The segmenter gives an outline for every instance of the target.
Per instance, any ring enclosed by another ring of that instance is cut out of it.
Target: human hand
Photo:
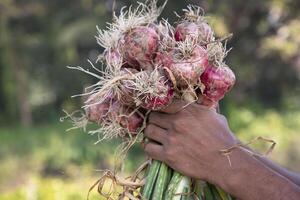
[[[164,162],[177,171],[178,171],[187,176],[213,182],[212,177],[215,177],[217,171],[220,176],[221,166],[228,163],[226,156],[221,155],[219,150],[227,148],[236,145],[237,141],[229,129],[227,121],[225,117],[219,114],[214,110],[198,104],[197,103],[193,103],[187,106],[186,102],[177,100],[160,112],[152,112],[149,117],[149,123],[145,130],[145,134],[151,141],[145,145],[145,150],[148,155],[153,158]]]
[[[236,145],[238,142],[229,129],[226,118],[213,110],[201,105],[194,103],[187,106],[187,102],[176,101],[160,112],[152,112],[149,117],[149,123],[145,130],[145,134],[151,141],[145,145],[145,150],[148,155],[157,160],[164,162],[169,166],[187,176],[206,181],[219,186],[229,193],[240,199],[250,200],[269,199],[299,199],[300,191],[299,187],[287,179],[256,159],[243,149],[238,148],[231,152],[230,157],[232,165],[229,165],[227,158],[219,152],[221,150]]]

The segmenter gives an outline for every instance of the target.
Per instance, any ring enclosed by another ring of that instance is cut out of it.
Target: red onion
[[[149,110],[159,110],[168,105],[172,101],[174,94],[173,88],[172,87],[170,83],[158,69],[153,70],[152,72],[146,71],[143,72],[136,77],[136,87],[137,91],[135,99],[136,99],[136,103],[137,105]]]
[[[168,67],[168,68],[172,65],[173,61],[173,59],[172,52],[157,52],[157,54],[155,60],[155,64],[158,66],[164,67]]]
[[[182,41],[189,37],[196,41],[200,44],[206,44],[214,40],[214,33],[212,29],[208,24],[204,22],[200,22],[196,23],[197,22],[191,22],[187,21],[179,24],[177,26],[175,30],[175,37],[176,41]]]
[[[136,113],[133,113],[134,109],[131,108],[127,106],[122,105],[120,102],[115,100],[110,97],[112,96],[108,96],[105,101],[98,103],[97,103],[96,99],[98,98],[95,95],[90,97],[91,98],[89,102],[89,106],[86,109],[86,113],[89,120],[92,121],[96,122],[103,125],[104,126],[108,124],[117,123],[123,128],[125,128],[128,132],[133,133],[137,132],[140,127],[141,127],[143,120],[141,116]]]
[[[142,102],[141,106],[146,109],[155,110],[159,110],[165,107],[170,104],[173,98],[174,94],[174,93],[173,89],[169,86],[167,86],[167,92],[165,93],[162,91],[160,95],[156,96],[153,96],[149,94],[150,95],[146,96],[144,102]],[[165,85],[164,87],[166,87]]]
[[[199,38],[198,37],[199,31],[197,24],[193,22],[184,22],[177,25],[175,31],[175,37],[176,41],[181,41],[185,40],[187,36],[189,36],[195,39]]]
[[[124,61],[128,63],[130,65],[135,67],[139,67],[142,69],[151,69],[153,60],[155,58],[156,52],[159,42],[159,36],[157,33],[154,28],[143,26],[139,26],[127,32],[122,40],[120,46],[121,44],[122,53],[124,57]]]
[[[208,65],[208,59],[207,54],[205,49],[199,46],[196,46],[192,51],[187,58],[176,58],[176,51],[173,52],[173,62],[171,65],[167,66],[173,74],[176,80],[178,88],[179,87],[185,87],[189,85],[195,85],[198,81],[199,76],[202,74]]]
[[[224,97],[225,93],[229,91],[231,89],[235,82],[235,76],[233,72],[228,66],[224,65],[220,67],[216,67],[212,65],[208,67],[207,67],[203,74],[202,74],[200,78],[202,83],[205,85],[205,90],[204,88],[203,96],[214,102],[217,102]]]
[[[125,128],[128,132],[132,133],[136,133],[140,127],[141,127],[143,122],[143,118],[135,112],[134,111],[132,108],[122,105],[119,101],[115,101],[111,106],[110,112],[109,116],[111,121],[114,121],[118,123],[121,127]]]
[[[88,105],[85,110],[87,117],[90,121],[95,121],[93,122],[99,123],[103,122],[107,119],[108,113],[110,109],[110,106],[112,102],[111,95],[108,96],[104,101],[100,101],[100,100],[97,95],[98,94],[93,94],[95,95],[91,95],[87,101],[87,105]]]

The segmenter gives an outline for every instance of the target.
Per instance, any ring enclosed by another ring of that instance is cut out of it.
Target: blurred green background
[[[89,67],[87,58],[94,62],[102,50],[95,42],[96,25],[103,29],[106,22],[111,20],[113,0],[1,0],[0,5],[0,169],[0,200],[44,200],[85,199],[89,188],[100,175],[99,169],[112,168],[114,150],[120,142],[116,140],[95,145],[96,137],[86,134],[81,130],[65,132],[72,124],[65,122],[60,124],[59,119],[63,114],[62,109],[70,111],[80,108],[81,98],[70,98],[70,96],[81,92],[84,87],[97,81],[81,72],[67,70],[66,65]],[[162,15],[172,21],[176,20],[173,11],[179,12],[190,3],[202,6],[209,15],[208,19],[220,37],[232,32],[234,36],[227,45],[233,48],[226,61],[236,73],[237,82],[231,93],[221,102],[222,113],[227,116],[232,129],[242,141],[246,142],[258,136],[263,136],[274,140],[278,143],[270,158],[288,168],[300,172],[300,47],[300,0],[242,0],[170,1]],[[145,158],[141,150],[137,145],[130,153],[125,166],[125,173],[131,172]],[[134,1],[116,0],[116,11]],[[260,151],[266,150],[269,144],[258,142],[252,146]],[[100,199],[94,192],[91,199]]]

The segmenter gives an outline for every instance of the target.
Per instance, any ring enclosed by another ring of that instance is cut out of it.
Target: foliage
[[[82,129],[69,132],[64,131],[70,126],[54,123],[50,125],[43,125],[33,128],[26,128],[20,127],[13,130],[10,128],[1,128],[0,131],[0,190],[4,199],[8,195],[11,199],[16,195],[25,195],[31,184],[35,188],[37,195],[50,195],[55,190],[66,190],[66,196],[60,196],[64,193],[58,191],[60,197],[68,199],[68,195],[78,195],[81,197],[87,194],[89,188],[101,174],[100,169],[113,167],[115,149],[121,142],[116,140],[95,145],[93,144],[98,138],[82,133]],[[145,158],[139,146],[137,146],[128,154],[128,161],[124,166],[124,173],[132,172]],[[14,192],[10,195],[11,187]],[[18,199],[27,199],[23,196]]]
[[[65,69],[66,65],[80,65],[88,69],[87,58],[94,62],[101,50],[95,41],[96,25],[103,29],[106,21],[111,21],[112,0],[102,1],[85,0],[65,1],[16,1],[10,0],[0,2],[0,7],[3,11],[0,15],[0,67],[0,79],[2,83],[0,87],[0,123],[17,123],[22,107],[19,94],[22,89],[18,85],[23,85],[32,113],[34,122],[48,121],[60,110],[65,107],[72,109],[79,106],[80,98],[70,100],[70,96],[81,92],[84,86],[96,81],[91,77]],[[197,2],[211,15],[208,19],[212,24],[220,38],[233,31],[234,37],[227,43],[234,48],[230,54],[227,62],[233,67],[237,76],[237,83],[228,101],[233,101],[235,105],[248,106],[253,100],[262,104],[261,110],[270,108],[279,110],[294,109],[300,109],[299,99],[300,93],[298,89],[300,73],[300,62],[299,19],[299,1],[294,0],[282,1],[277,0],[257,1],[243,1],[235,0],[225,1],[212,0]],[[172,21],[176,19],[173,11],[184,7],[193,1],[185,1],[176,2],[170,1],[162,15]],[[117,1],[116,12],[123,6],[134,2]],[[51,110],[51,112],[41,112],[44,110]],[[21,79],[17,78],[21,71]]]
[[[113,153],[120,141],[112,141],[108,143],[93,144],[97,139],[78,131],[64,132],[69,127],[61,124],[54,123],[50,125],[42,125],[38,127],[25,129],[20,127],[13,131],[9,128],[0,128],[0,134],[0,199],[17,199],[21,200],[29,199],[28,194],[37,196],[37,199],[81,199],[85,197],[89,188],[102,173],[95,169],[112,168],[113,162]],[[296,171],[300,169],[300,161],[299,157],[300,149],[300,145],[297,132],[300,128],[300,112],[283,114],[281,115],[271,110],[261,115],[257,115],[250,110],[243,108],[236,109],[230,107],[230,114],[227,116],[232,129],[243,143],[251,140],[256,136],[262,136],[273,139],[278,143],[275,149],[271,155],[272,159],[289,168]],[[128,160],[125,165],[125,174],[133,171],[137,165],[141,163],[145,158],[139,146],[132,150],[128,156]],[[252,147],[263,153],[270,145],[263,142],[255,142]]]
[[[113,0],[64,0],[40,1],[28,0],[24,1],[2,0],[0,4],[0,173],[0,199],[84,199],[87,190],[100,173],[94,170],[111,166],[113,162],[113,153],[119,141],[113,141],[107,144],[93,145],[96,138],[83,134],[81,130],[64,133],[69,125],[58,123],[62,108],[69,110],[78,109],[82,99],[78,98],[71,99],[70,96],[82,92],[82,86],[95,82],[94,78],[66,69],[66,65],[89,67],[86,58],[94,62],[101,51],[94,38],[97,24],[100,28],[105,28],[105,22],[111,20]],[[227,61],[236,72],[237,82],[231,93],[225,98],[221,105],[222,111],[228,118],[231,127],[242,141],[246,142],[257,136],[264,136],[275,140],[278,144],[272,155],[272,159],[295,170],[300,170],[298,129],[300,131],[300,42],[299,38],[300,16],[299,9],[300,1],[296,0],[256,0],[250,1],[234,0],[222,1],[218,0],[198,1],[169,1],[163,16],[171,21],[175,20],[174,10],[179,10],[189,3],[198,3],[206,12],[212,14],[208,19],[212,24],[220,37],[232,32],[234,36],[227,44],[233,47]],[[139,147],[135,147],[129,156],[129,161],[124,168],[126,172],[132,171],[144,157]],[[116,5],[116,10],[135,1],[119,0]],[[254,146],[260,151],[267,149],[267,144],[258,141]],[[31,116],[33,124],[30,128],[21,127],[20,122],[30,125],[30,120],[21,120]],[[37,198],[28,196],[32,189]]]

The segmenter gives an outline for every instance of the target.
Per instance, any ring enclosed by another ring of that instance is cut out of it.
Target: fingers
[[[152,158],[156,160],[162,161],[164,160],[164,156],[162,155],[164,155],[163,146],[153,142],[150,142],[146,144],[144,149],[147,154]]]
[[[147,121],[151,124],[153,124],[160,127],[161,128],[165,129],[169,129],[171,125],[171,121],[172,116],[164,113],[155,112],[151,112],[149,116],[149,121]]]
[[[172,103],[165,108],[160,111],[161,112],[170,114],[174,114],[180,111],[185,108],[185,107],[189,105],[189,103],[185,101],[177,99],[174,99]]]
[[[157,142],[162,143],[160,144],[165,144],[167,140],[167,132],[166,130],[159,127],[155,125],[151,124],[149,124],[146,128],[144,132],[146,137]]]

